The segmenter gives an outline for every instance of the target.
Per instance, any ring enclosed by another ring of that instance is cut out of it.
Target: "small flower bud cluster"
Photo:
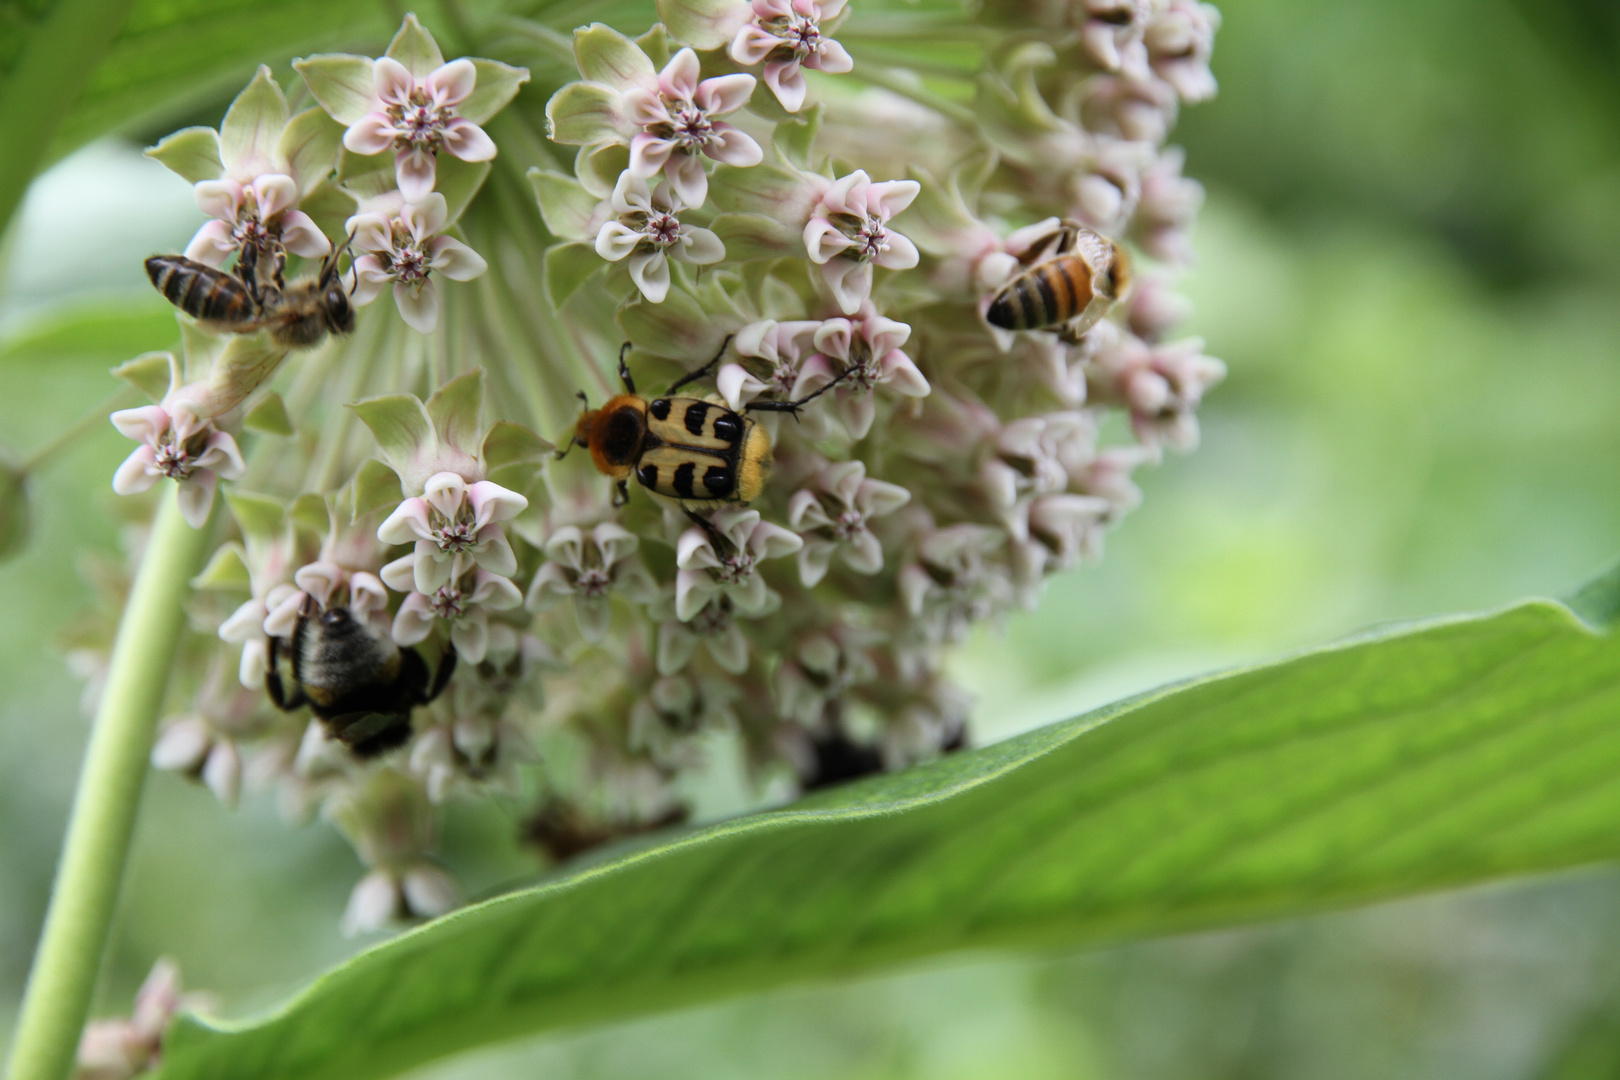
[[[1209,97],[1214,9],[1182,0],[991,0],[980,13],[983,60],[923,81],[864,56],[861,0],[668,0],[640,38],[598,24],[575,29],[573,65],[551,52],[557,29],[514,19],[486,47],[534,66],[537,94],[517,96],[530,71],[493,60],[446,60],[412,16],[382,58],[319,55],[295,64],[318,106],[290,118],[278,86],[262,71],[214,131],[188,128],[152,151],[196,183],[206,223],[190,256],[272,289],[287,257],[346,259],[341,286],[362,307],[388,287],[396,304],[363,309],[352,334],[286,358],[259,338],[183,318],[182,351],[139,358],[119,370],[155,398],[113,419],[139,446],[114,481],[126,493],[175,479],[188,520],[203,528],[222,480],[230,512],[192,613],[219,640],[192,648],[182,680],[195,694],[162,731],[153,762],[206,783],[224,802],[268,786],[291,817],[323,813],[349,837],[366,868],[344,921],[355,932],[448,910],[459,894],[435,854],[442,801],[498,793],[534,801],[524,835],[554,856],[681,819],[717,744],[732,743],[764,799],[942,755],[967,744],[968,700],[946,677],[946,652],[976,625],[1038,602],[1045,578],[1101,554],[1104,534],[1141,500],[1133,470],[1197,445],[1197,407],[1225,370],[1193,339],[1173,335],[1187,305],[1173,290],[1202,193],[1166,139],[1180,104]],[[695,439],[734,433],[726,480],[750,500],[682,498],[608,459],[654,446],[610,446],[598,406],[613,396],[667,436],[682,422]],[[909,28],[918,47],[961,40],[963,27],[929,14],[885,10],[880,38]],[[991,320],[997,297],[1041,289],[1041,321]],[[1107,276],[1082,253],[1122,251]],[[650,401],[696,399],[677,416]]]

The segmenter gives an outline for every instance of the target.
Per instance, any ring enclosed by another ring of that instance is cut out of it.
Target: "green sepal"
[[[544,260],[544,283],[548,300],[554,308],[560,308],[582,285],[606,266],[590,241],[583,240],[553,245],[546,250]]]
[[[431,418],[420,400],[409,394],[394,394],[364,399],[351,406],[371,431],[388,463],[399,477],[403,488],[418,491],[427,475],[421,468],[421,462],[434,455],[439,446]]]
[[[234,336],[213,364],[209,376],[207,393],[196,402],[202,409],[197,415],[210,417],[219,416],[240,404],[255,390],[270,379],[288,355],[288,349],[273,344],[265,333]]]
[[[204,568],[191,582],[192,588],[223,591],[251,590],[251,575],[241,545],[234,541],[229,541],[217,548]]]
[[[708,203],[721,212],[760,213],[801,227],[809,218],[818,195],[806,176],[783,167],[767,164],[744,168],[722,165],[715,169],[709,180]]]
[[[473,91],[467,98],[455,107],[457,114],[476,124],[484,124],[511,101],[523,84],[529,81],[530,75],[528,68],[514,67],[494,60],[476,59],[473,61],[477,74]]]
[[[398,475],[385,463],[376,459],[369,459],[359,467],[349,486],[349,507],[351,523],[386,507],[397,506],[404,498]]]
[[[574,82],[564,86],[553,95],[546,105],[547,135],[553,142],[570,145],[580,145],[625,138],[634,132],[634,127],[623,114],[619,92],[604,84],[595,82]]]
[[[296,497],[288,509],[287,516],[290,523],[296,527],[304,529],[318,536],[325,536],[333,527],[333,513],[325,496],[309,491]]]
[[[111,374],[128,382],[154,402],[161,402],[172,386],[179,385],[180,377],[179,361],[172,353],[163,351],[142,354],[111,369]]]
[[[492,425],[482,441],[481,455],[486,465],[491,470],[515,463],[542,463],[548,460],[555,450],[553,445],[527,427],[511,421],[501,420]]]
[[[320,54],[294,61],[292,66],[302,77],[317,102],[339,123],[346,127],[360,120],[370,109],[374,100],[374,61],[366,57],[347,54]]]
[[[225,491],[224,496],[230,510],[244,536],[265,539],[273,538],[282,527],[286,517],[286,507],[282,501],[272,496],[233,488]]]
[[[357,212],[358,206],[355,197],[329,179],[316,185],[300,203],[300,209],[309,216],[328,238],[346,236],[346,220]]]
[[[591,227],[602,199],[593,194],[575,178],[562,173],[546,171],[537,168],[529,170],[528,177],[533,187],[542,217],[548,231],[558,238],[569,240],[582,240],[595,236]]]
[[[773,144],[781,155],[790,163],[802,169],[811,169],[815,167],[811,154],[825,114],[825,105],[818,103],[806,112],[793,116],[777,125],[773,134]]]
[[[657,0],[658,17],[672,38],[699,51],[721,48],[730,43],[739,28],[746,24],[752,13],[748,5],[736,3],[732,0]]]
[[[652,87],[656,82],[656,69],[653,62],[634,41],[605,24],[593,23],[588,26],[577,28],[574,33],[574,52],[581,77],[588,82],[600,83],[617,92],[635,86]]]
[[[404,65],[416,80],[421,81],[446,62],[434,38],[419,22],[413,13],[407,13],[399,30],[390,43],[386,55]]]
[[[744,324],[745,320],[709,309],[686,290],[672,286],[663,303],[653,304],[639,298],[621,308],[616,319],[626,338],[650,355],[686,361],[699,356],[706,360],[714,355],[724,337]]]
[[[660,23],[655,23],[647,32],[635,39],[635,43],[650,60],[655,70],[661,70],[668,62],[672,53],[672,43],[665,27]]]
[[[293,116],[278,139],[275,152],[275,162],[297,180],[300,197],[309,193],[332,173],[340,156],[345,128],[321,107],[311,107]]]
[[[492,162],[465,162],[446,153],[439,155],[437,160],[435,189],[445,197],[447,206],[446,230],[455,224],[481,188],[492,168]],[[391,158],[387,175],[392,182],[393,176]]]
[[[281,436],[289,436],[294,434],[295,428],[287,411],[283,400],[279,393],[271,391],[246,414],[243,423],[247,429],[266,434]]]
[[[172,133],[144,151],[145,156],[153,158],[190,183],[219,179],[224,173],[220,152],[219,134],[214,129],[200,126],[186,128]]]
[[[629,147],[626,143],[615,142],[583,147],[576,156],[575,173],[580,183],[597,199],[607,199],[612,193],[621,174],[629,168]]]
[[[471,457],[478,456],[483,430],[480,419],[484,390],[484,373],[481,367],[450,380],[437,389],[426,402],[425,409],[442,446],[451,448]]]
[[[728,262],[742,262],[804,255],[802,232],[772,217],[755,213],[723,213],[712,221],[710,227],[720,238],[725,246]]]
[[[288,123],[290,110],[284,93],[272,77],[269,66],[261,65],[253,79],[231,104],[220,127],[219,152],[224,168],[228,171],[242,163],[250,161],[273,162],[278,141]]]

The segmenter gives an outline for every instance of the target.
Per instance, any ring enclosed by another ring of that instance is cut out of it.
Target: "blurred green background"
[[[1043,605],[963,649],[957,671],[979,696],[978,737],[993,739],[1162,681],[1331,639],[1371,624],[1566,592],[1620,551],[1620,4],[1600,0],[1228,0],[1214,60],[1221,96],[1185,113],[1176,135],[1210,194],[1199,231],[1193,328],[1232,371],[1205,405],[1202,449],[1141,476],[1147,503],[1110,538],[1107,559],[1052,583]],[[1597,870],[1277,924],[1057,957],[972,957],[854,984],[803,988],[494,1051],[423,1071],[433,1077],[885,1078],[1569,1078],[1620,1074],[1620,873]],[[231,1013],[267,1004],[358,944],[337,935],[337,917],[359,866],[329,827],[287,828],[263,796],[228,814],[202,790],[158,774],[149,788],[99,1011],[121,1011],[155,955],[177,955],[191,984],[216,990]],[[168,310],[145,284],[139,258],[183,245],[199,221],[185,185],[123,143],[101,142],[62,162],[38,182],[0,250],[0,443],[25,454],[115,388],[105,368],[168,337]],[[60,636],[95,601],[80,568],[113,550],[121,517],[107,478],[128,447],[108,428],[71,447],[34,485],[35,541],[25,556],[0,569],[0,1042],[5,1039],[37,932],[86,728]],[[502,809],[454,814],[449,861],[475,891],[526,869]],[[63,336],[60,316],[89,307],[110,314],[106,328]]]

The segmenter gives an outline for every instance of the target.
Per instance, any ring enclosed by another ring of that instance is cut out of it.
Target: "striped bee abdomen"
[[[1063,323],[1085,311],[1093,298],[1090,267],[1077,255],[1063,255],[1038,263],[1007,284],[993,299],[986,314],[987,320],[994,326],[1008,330],[1035,330]]]
[[[160,293],[180,310],[199,320],[228,324],[251,322],[258,317],[257,308],[246,286],[235,276],[178,255],[153,256],[145,262],[149,277]]]

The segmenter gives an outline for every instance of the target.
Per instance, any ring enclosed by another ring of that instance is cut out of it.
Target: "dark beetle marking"
[[[732,472],[724,466],[710,466],[705,471],[703,478],[703,486],[713,495],[719,497],[730,494],[733,486]]]
[[[657,465],[647,464],[640,467],[637,471],[637,479],[646,488],[657,490],[659,471]]]
[[[710,408],[708,403],[701,401],[695,401],[686,408],[684,419],[684,425],[687,431],[694,435],[703,435],[706,417]]]
[[[670,411],[671,405],[669,399],[655,399],[649,403],[648,410],[653,417],[658,420],[663,421],[667,419]]]
[[[695,464],[689,461],[678,466],[674,471],[672,484],[673,488],[681,498],[690,499],[694,497]]]
[[[715,436],[728,442],[736,443],[740,438],[743,430],[741,419],[735,413],[724,412],[714,421],[713,428]]]
[[[616,410],[608,419],[607,428],[602,443],[602,449],[605,457],[615,463],[630,463],[640,456],[643,438],[643,426],[640,417],[634,409],[626,407]]]

